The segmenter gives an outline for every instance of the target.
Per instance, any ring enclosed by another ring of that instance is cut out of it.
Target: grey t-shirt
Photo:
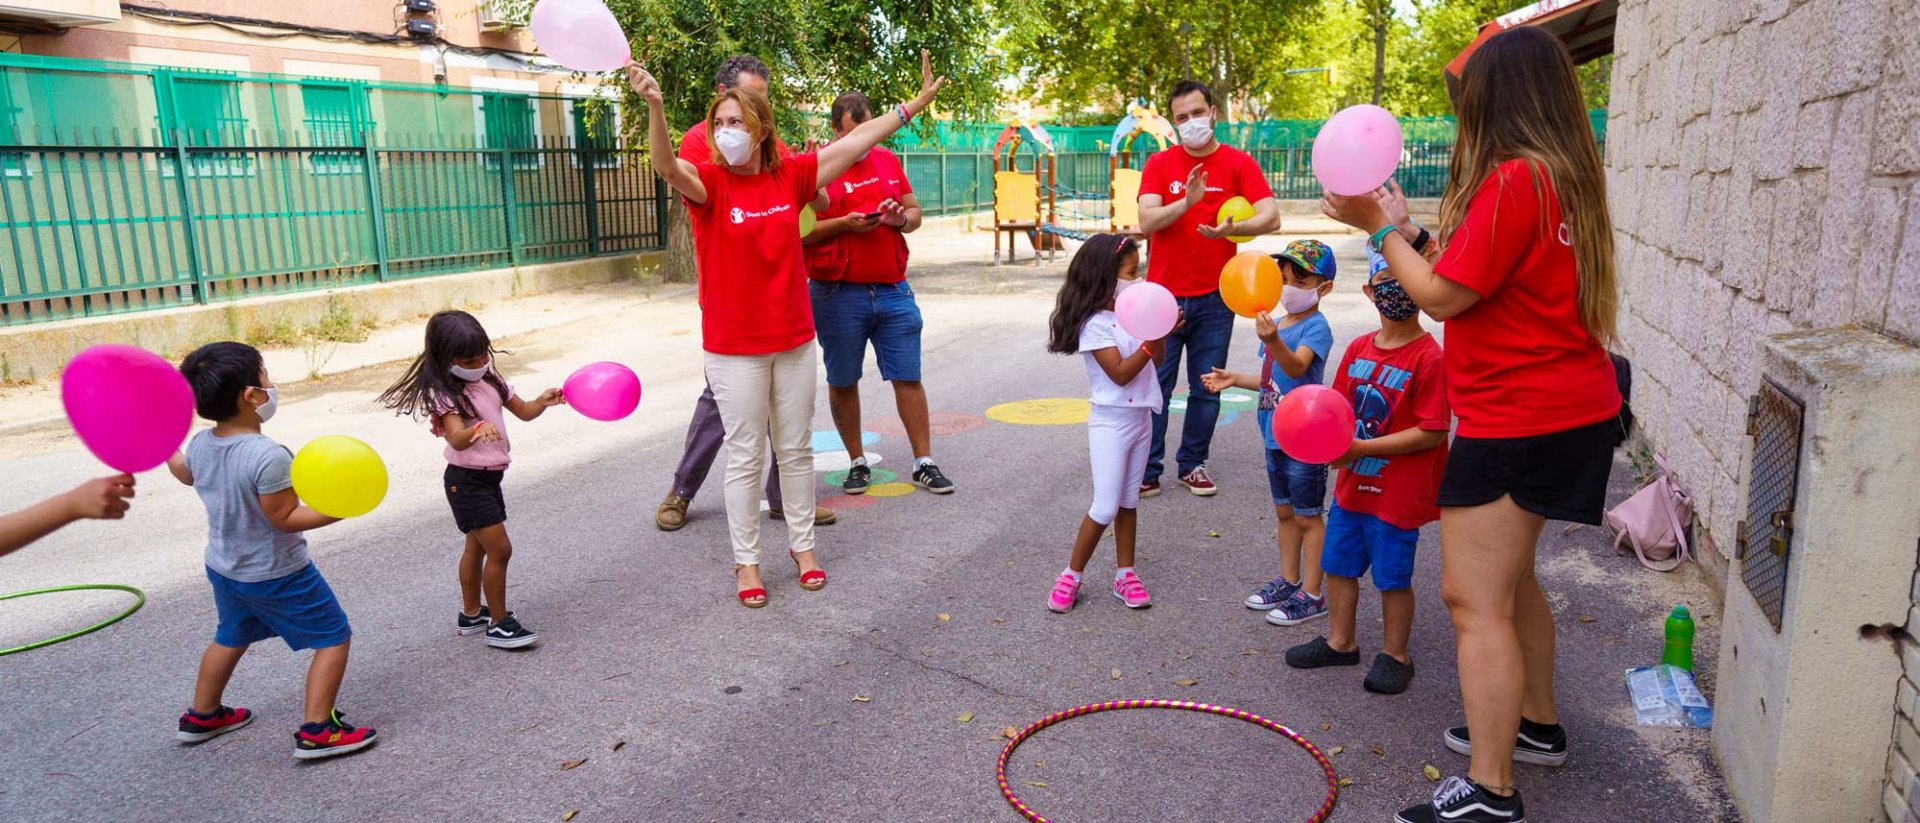
[[[259,501],[259,496],[291,488],[292,455],[285,447],[263,435],[249,434],[221,437],[206,429],[193,437],[184,452],[185,461],[194,478],[194,487],[208,511],[209,532],[204,561],[211,570],[238,582],[257,582],[285,576],[307,567],[310,563],[304,536],[279,532],[270,522]]]

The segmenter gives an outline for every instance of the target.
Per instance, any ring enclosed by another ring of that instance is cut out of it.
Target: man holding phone
[[[911,483],[935,494],[949,494],[954,488],[931,457],[928,404],[920,373],[922,318],[905,273],[909,254],[904,236],[920,227],[923,214],[898,157],[884,147],[876,147],[822,189],[812,204],[818,218],[813,232],[804,239],[817,335],[826,365],[831,415],[852,462],[842,487],[846,494],[865,494],[872,480],[872,470],[861,442],[862,414],[858,383],[864,369],[866,348],[871,342],[882,379],[892,383],[898,413],[914,454]],[[866,97],[856,91],[837,97],[829,113],[836,136],[843,136],[875,115]]]

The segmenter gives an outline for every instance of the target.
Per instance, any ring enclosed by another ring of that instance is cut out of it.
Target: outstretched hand
[[[1212,239],[1217,239],[1240,235],[1239,225],[1237,221],[1229,217],[1215,226],[1203,225],[1197,227],[1198,232],[1205,237]]]
[[[90,480],[64,494],[63,498],[69,514],[76,518],[121,520],[130,507],[129,501],[135,496],[135,477],[124,473]]]
[[[944,76],[935,76],[931,64],[930,52],[922,49],[921,54],[921,73],[922,85],[918,94],[907,106],[910,115],[916,115],[927,108],[946,81]]]
[[[658,106],[663,104],[663,94],[656,79],[636,61],[629,60],[624,69],[630,88],[651,105]]]
[[[1208,392],[1218,394],[1234,385],[1234,378],[1231,373],[1221,368],[1212,368],[1210,373],[1202,376],[1202,383]]]
[[[1325,192],[1320,202],[1321,210],[1325,216],[1364,232],[1372,232],[1384,226],[1396,224],[1389,217],[1385,208],[1375,192],[1346,196]]]
[[[549,388],[541,393],[535,401],[543,407],[552,407],[566,404],[562,388]]]
[[[1197,207],[1204,198],[1206,193],[1207,177],[1204,166],[1196,165],[1189,173],[1184,183],[1185,189],[1184,198],[1189,209]]]

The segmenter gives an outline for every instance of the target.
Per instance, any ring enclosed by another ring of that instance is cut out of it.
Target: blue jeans
[[[1220,411],[1219,394],[1206,390],[1201,378],[1216,368],[1224,368],[1229,353],[1235,317],[1216,291],[1192,297],[1176,298],[1184,315],[1184,327],[1165,338],[1165,354],[1157,369],[1164,409],[1178,382],[1182,351],[1186,351],[1188,396],[1183,425],[1183,437],[1176,457],[1178,473],[1182,475],[1207,463],[1212,438]],[[1156,481],[1163,473],[1168,415],[1153,415],[1153,430],[1144,481]]]
[[[871,340],[882,380],[916,382],[920,380],[922,317],[910,286],[905,281],[889,284],[858,283],[815,280],[809,285],[817,332],[830,386],[842,388],[855,385],[863,372],[866,347]]]

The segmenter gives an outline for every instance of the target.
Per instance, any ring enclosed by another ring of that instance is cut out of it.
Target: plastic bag
[[[1626,670],[1627,686],[1634,705],[1637,723],[1641,725],[1681,728],[1712,728],[1713,714],[1709,701],[1696,689],[1691,671],[1663,664]]]

